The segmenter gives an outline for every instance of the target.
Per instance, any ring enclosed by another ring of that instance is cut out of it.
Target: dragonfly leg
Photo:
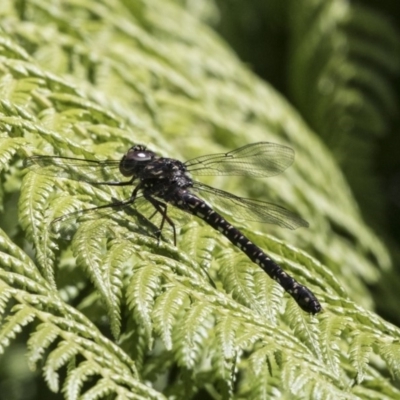
[[[151,216],[147,218],[150,220],[159,212],[157,209],[151,214]]]
[[[148,201],[152,204],[156,211],[149,217],[152,218],[156,213],[160,213],[162,215],[162,219],[159,230],[156,234],[158,241],[159,242],[162,230],[164,226],[165,220],[170,225],[173,231],[174,245],[175,247],[176,245],[176,232],[175,225],[172,220],[168,217],[167,212],[167,204],[164,203],[150,196],[145,196]]]
[[[113,199],[112,203],[110,203],[81,210],[76,211],[62,216],[55,219],[51,222],[52,226],[55,223],[62,221],[67,217],[73,215],[79,215],[84,212],[91,211],[95,211],[103,209],[118,207],[129,205],[135,203],[137,193],[140,189],[142,185],[138,184],[133,191],[131,196],[126,200],[119,200]],[[126,182],[120,182],[123,186],[129,184]],[[107,184],[104,182],[99,182],[96,184]]]

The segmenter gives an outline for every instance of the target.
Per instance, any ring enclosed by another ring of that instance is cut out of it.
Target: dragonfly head
[[[155,153],[146,149],[146,147],[142,145],[136,145],[131,147],[128,151],[123,157],[120,162],[119,167],[121,174],[127,177],[135,175],[156,157]]]

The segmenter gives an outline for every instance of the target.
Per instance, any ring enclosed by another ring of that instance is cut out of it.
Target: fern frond
[[[225,315],[217,318],[215,329],[216,337],[219,347],[222,351],[223,358],[228,361],[232,362],[232,361],[236,356],[236,337],[237,331],[240,325],[236,319],[229,315]]]
[[[36,364],[39,360],[43,358],[45,352],[48,348],[57,338],[59,334],[59,329],[54,325],[46,322],[39,325],[36,329],[31,335],[27,344],[28,348],[28,361],[32,369],[36,369]]]
[[[175,342],[175,350],[174,355],[178,364],[186,369],[190,370],[194,368],[195,365],[198,365],[199,361],[203,354],[203,348],[208,335],[213,316],[212,314],[213,306],[206,302],[195,302],[184,315],[179,325],[176,325],[176,332],[174,332]]]
[[[351,334],[351,340],[349,344],[349,352],[350,360],[351,364],[356,371],[356,382],[360,383],[364,380],[366,369],[372,355],[374,339],[373,336],[357,331],[353,331]]]
[[[268,374],[272,376],[274,375],[274,370],[277,366],[275,357],[275,353],[280,351],[279,347],[277,347],[272,343],[267,346],[264,346],[254,351],[249,358],[249,365],[252,371],[255,376],[260,376],[260,375],[264,376],[267,371],[266,369],[268,366]]]
[[[3,316],[6,310],[6,308],[10,299],[11,299],[13,294],[13,290],[11,289],[0,280],[0,322],[3,318]]]
[[[109,316],[111,329],[115,338],[119,338],[121,327],[121,305],[123,294],[123,275],[124,271],[129,265],[129,261],[132,260],[132,256],[134,253],[133,249],[129,248],[125,242],[120,243],[118,240],[110,244],[107,254],[103,261],[104,265],[101,269],[106,281],[110,288],[110,298],[106,304],[110,303]]]
[[[14,289],[13,294],[14,300],[23,302],[13,308],[12,313],[0,329],[0,343],[4,346],[8,345],[10,339],[14,339],[16,334],[21,332],[22,327],[36,319],[42,321],[38,333],[31,338],[30,345],[30,359],[33,364],[44,357],[44,350],[50,346],[55,340],[61,339],[57,348],[49,352],[44,369],[45,378],[51,390],[57,392],[59,388],[59,379],[57,370],[66,364],[73,357],[78,354],[87,360],[91,361],[95,375],[107,377],[113,376],[114,380],[110,386],[113,393],[137,391],[138,395],[150,398],[163,398],[136,380],[137,375],[133,364],[117,347],[101,337],[100,333],[86,320],[74,312],[70,313],[66,318],[55,316],[41,310],[48,308],[62,314],[66,311],[65,306],[62,302],[54,298],[28,294]],[[72,376],[67,380],[68,390],[72,393],[76,393],[84,385],[79,379],[85,380],[85,375],[79,374],[79,376]]]
[[[173,345],[172,336],[172,331],[177,319],[178,313],[182,314],[182,309],[187,307],[188,294],[181,287],[173,286],[169,287],[164,287],[164,292],[156,300],[152,315],[154,322],[154,329],[161,338],[167,350],[171,350]]]
[[[107,379],[103,379],[99,381],[98,380],[97,384],[90,389],[82,396],[82,400],[95,400],[107,397],[108,396],[115,391],[113,387],[115,383],[111,380]],[[135,395],[127,393],[124,393],[126,399],[132,398],[133,400],[134,396]]]
[[[95,362],[89,361],[84,361],[77,367],[72,370],[68,375],[66,379],[65,383],[63,387],[63,392],[67,400],[78,400],[82,387],[87,380],[96,374],[98,370]]]
[[[183,225],[181,232],[183,236],[182,242],[180,242],[180,246],[185,249],[185,253],[199,264],[202,269],[207,270],[209,269],[212,259],[212,254],[215,244],[214,235],[209,227],[205,227],[195,223],[191,223]],[[186,235],[185,233],[190,233]]]
[[[128,306],[134,313],[145,329],[147,338],[150,339],[153,329],[153,323],[151,318],[152,308],[153,308],[156,296],[160,292],[162,270],[153,264],[142,264],[136,269],[135,273],[131,279],[127,288],[127,302]]]
[[[278,379],[277,379],[272,376],[270,371],[265,364],[265,359],[264,364],[261,371],[256,374],[248,374],[249,376],[245,381],[241,388],[240,393],[244,398],[254,400],[267,398],[278,399],[284,397],[281,388],[280,390],[281,385]]]
[[[288,396],[294,398],[316,398],[331,399],[333,400],[339,398],[356,400],[357,397],[348,392],[337,387],[337,382],[331,380],[330,377],[325,377],[320,375],[317,377],[312,369],[310,369],[308,364],[299,364],[297,360],[295,361],[290,359],[283,363],[284,366],[282,372],[282,383]]]
[[[42,266],[45,276],[50,283],[55,287],[54,272],[55,252],[57,248],[54,242],[49,236],[50,232],[47,228],[51,220],[45,217],[45,205],[48,204],[49,198],[54,190],[53,182],[50,178],[41,176],[31,173],[25,176],[23,185],[26,189],[21,195],[19,202],[20,208],[20,222],[22,226],[26,231],[28,236],[33,242],[37,250],[37,257],[39,262]],[[41,189],[38,193],[37,188]]]
[[[0,168],[1,170],[8,166],[12,159],[23,146],[27,145],[27,141],[22,138],[8,138],[2,137],[4,138],[0,138]]]
[[[394,340],[390,340],[387,337],[385,341],[381,339],[378,343],[379,343],[379,348],[378,352],[387,364],[393,376],[398,376],[400,373],[400,345],[398,339]]]
[[[236,337],[240,324],[233,315],[218,316],[215,327],[215,340],[217,348],[215,353],[213,356],[213,369],[220,380],[219,385],[223,389],[222,393],[227,398],[231,398],[233,394],[233,387],[236,376],[235,372],[236,364],[239,358],[238,351],[236,344]]]
[[[29,307],[25,307],[21,305],[17,305],[12,309],[13,314],[7,318],[2,325],[0,332],[0,352],[4,352],[4,348],[9,346],[11,340],[15,339],[16,335],[22,331],[22,328],[34,320],[35,317]]]
[[[235,254],[229,251],[222,256],[220,262],[221,266],[217,271],[226,292],[231,293],[233,298],[237,301],[246,305],[249,307],[253,307],[257,306],[255,289],[254,274],[254,269],[249,269],[247,260],[244,256]],[[265,276],[260,279],[267,279]]]
[[[320,326],[320,333],[319,337],[321,352],[327,365],[329,365],[330,370],[332,370],[336,376],[340,376],[340,358],[339,345],[342,332],[348,328],[347,323],[351,322],[345,320],[347,319],[333,316],[330,318],[326,317],[322,319]]]
[[[80,226],[73,239],[72,248],[79,264],[83,266],[86,270],[88,275],[100,294],[102,300],[106,307],[110,319],[112,323],[115,334],[118,334],[119,328],[119,320],[121,291],[113,285],[115,283],[111,274],[112,270],[109,263],[105,259],[105,244],[108,228],[108,221],[101,219],[87,222]],[[119,292],[120,296],[115,296],[116,292]],[[114,258],[116,264],[118,259]],[[88,231],[91,234],[88,236]]]
[[[286,322],[292,329],[295,333],[296,338],[306,345],[308,349],[316,355],[321,354],[320,344],[318,339],[321,334],[319,326],[314,319],[304,315],[304,313],[298,312],[299,310],[295,303],[291,301],[286,308],[284,319]]]
[[[52,351],[48,357],[45,365],[43,371],[45,379],[50,389],[54,392],[58,392],[59,388],[59,376],[57,372],[64,365],[73,357],[79,352],[79,345],[71,341],[61,341],[56,349]]]
[[[254,277],[255,291],[257,299],[257,303],[262,311],[262,314],[266,316],[269,321],[271,325],[276,325],[278,321],[278,317],[280,308],[282,302],[283,292],[279,284],[273,282],[265,276],[264,272],[258,269],[254,270]]]
[[[299,108],[310,123],[332,150],[348,179],[366,217],[376,221],[384,218],[382,207],[381,190],[377,186],[373,171],[373,161],[372,152],[376,138],[389,134],[390,120],[394,117],[398,104],[392,82],[393,77],[400,67],[400,59],[398,51],[399,32],[388,18],[363,4],[355,4],[344,1],[310,1],[303,3],[291,3],[288,12],[294,17],[291,35],[291,74],[289,75],[292,94]]]

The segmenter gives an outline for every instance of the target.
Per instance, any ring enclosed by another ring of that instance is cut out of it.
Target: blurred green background
[[[389,248],[393,257],[394,269],[383,277],[379,285],[371,288],[376,300],[377,312],[400,327],[399,303],[400,275],[400,117],[399,109],[400,83],[400,3],[391,0],[333,1],[326,2],[278,0],[222,1],[215,2],[217,16],[210,17],[210,22],[251,69],[279,91],[294,105],[302,116],[332,151],[350,185],[364,218],[381,237]],[[382,303],[381,298],[387,299],[388,291],[392,294],[390,302]]]

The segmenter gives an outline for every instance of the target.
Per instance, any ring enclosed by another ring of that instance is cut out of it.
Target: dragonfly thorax
[[[162,192],[172,192],[178,188],[185,188],[193,186],[193,180],[188,176],[184,163],[174,159],[159,157],[161,158],[156,158],[151,161],[142,169],[138,175],[138,177],[148,188],[149,186],[156,188]]]

